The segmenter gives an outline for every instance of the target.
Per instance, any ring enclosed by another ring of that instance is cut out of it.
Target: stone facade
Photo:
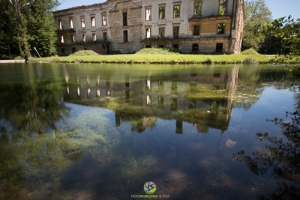
[[[59,55],[67,55],[76,51],[86,49],[92,49],[101,54],[116,51],[124,53],[135,52],[143,48],[175,48],[187,53],[212,53],[216,52],[225,53],[239,53],[241,50],[241,44],[243,36],[244,14],[244,0],[150,0],[107,0],[106,2],[87,6],[81,6],[53,12],[58,26],[58,33],[59,43],[57,49]]]

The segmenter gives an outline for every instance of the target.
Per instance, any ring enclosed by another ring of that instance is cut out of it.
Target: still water
[[[285,199],[296,199],[299,191],[299,135],[293,136],[286,134],[286,126],[293,124],[292,116],[285,113],[299,110],[299,73],[281,67],[267,66],[169,65],[120,65],[64,64],[7,64],[0,67],[0,199],[95,199],[99,200],[130,199],[138,195],[146,195],[144,183],[151,181],[157,185],[155,194],[160,199],[166,198],[174,200],[189,199],[274,199],[281,197]]]

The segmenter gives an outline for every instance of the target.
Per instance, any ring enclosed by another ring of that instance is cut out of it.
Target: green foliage
[[[78,51],[74,53],[69,55],[70,57],[83,56],[100,56],[99,54],[94,51],[90,50],[82,50]]]
[[[135,54],[164,54],[162,55],[169,54],[179,54],[179,50],[175,49],[170,49],[154,48],[146,48],[142,49]]]
[[[264,0],[258,0],[254,1],[245,1],[245,11],[244,32],[244,38],[242,46],[242,49],[247,49],[252,48],[257,51],[261,48],[260,47],[264,40],[264,36],[262,35],[261,34],[261,27],[260,29],[261,24],[263,24],[271,22],[271,12],[266,5]]]
[[[269,52],[277,54],[285,54],[283,55],[291,54],[295,54],[300,55],[300,19],[296,20],[295,22],[291,15],[287,17],[284,17],[277,19],[270,23],[266,24],[262,27],[263,32],[266,38],[266,39],[263,46],[262,45],[261,51],[265,52]]]
[[[244,55],[252,55],[250,56],[260,55],[255,49],[251,48],[246,50],[245,50],[241,53]]]
[[[20,0],[14,1],[0,0],[1,7],[0,8],[0,16],[1,20],[0,29],[0,59],[12,58],[19,55],[23,57],[26,55],[35,54],[32,47],[36,47],[42,56],[49,56],[54,53],[55,53],[56,49],[55,45],[57,40],[55,30],[56,32],[56,27],[54,24],[54,19],[50,10],[59,4],[57,0],[42,0],[36,1]]]

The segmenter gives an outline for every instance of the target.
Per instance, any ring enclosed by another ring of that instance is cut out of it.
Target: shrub
[[[99,54],[94,51],[90,50],[81,50],[79,51],[78,51],[74,53],[69,55],[70,56],[99,56]]]
[[[243,55],[260,55],[255,49],[251,48],[249,49],[248,49],[242,52]]]
[[[179,54],[180,52],[180,50],[172,48],[170,49],[154,48],[144,48],[142,49],[135,54]]]

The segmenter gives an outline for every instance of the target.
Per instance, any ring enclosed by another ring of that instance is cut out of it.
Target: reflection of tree
[[[267,145],[265,149],[261,151],[253,152],[253,156],[244,155],[246,154],[243,150],[233,155],[238,161],[246,163],[250,170],[257,175],[261,175],[265,174],[270,170],[275,177],[276,178],[282,178],[284,181],[278,183],[278,187],[275,192],[268,197],[260,196],[260,199],[295,199],[299,198],[300,194],[300,124],[300,113],[296,112],[292,113],[287,113],[287,115],[291,115],[291,122],[284,122],[276,118],[270,121],[277,125],[281,127],[282,132],[285,138],[281,138],[273,136],[271,136],[267,133],[257,133],[258,138],[262,141],[265,140],[272,144]]]
[[[68,114],[69,110],[65,105],[62,100],[63,94],[63,88],[56,83],[48,81],[41,81],[26,85],[20,84],[6,86],[2,86],[0,89],[1,93],[0,100],[0,108],[2,111],[0,117],[5,119],[11,123],[17,130],[32,131],[42,133],[49,128],[56,130],[55,122],[60,120],[64,114]]]
[[[246,110],[250,109],[252,105],[253,105],[258,101],[260,96],[263,91],[263,87],[259,84],[260,78],[260,71],[257,67],[253,66],[250,67],[252,68],[241,68],[239,74],[238,85],[236,91],[236,96],[234,102],[234,107],[237,108],[242,108]]]

